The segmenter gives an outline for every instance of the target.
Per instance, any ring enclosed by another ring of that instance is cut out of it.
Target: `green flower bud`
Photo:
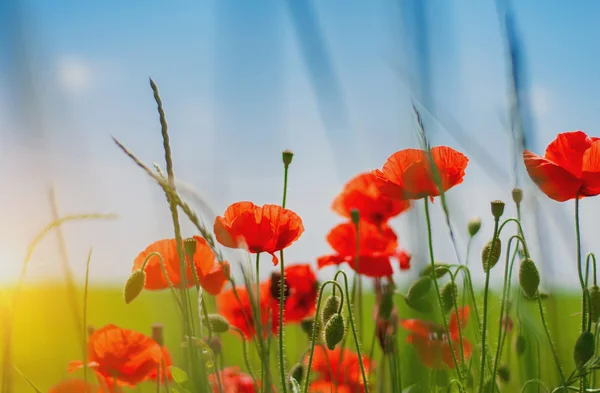
[[[329,350],[333,350],[337,344],[341,341],[344,336],[345,332],[345,324],[343,316],[340,314],[335,314],[330,318],[325,327],[325,341],[327,346]]]
[[[579,337],[575,344],[574,351],[574,358],[575,364],[578,370],[581,370],[588,361],[593,357],[595,349],[595,342],[594,335],[590,332],[584,331]]]
[[[496,265],[500,258],[502,245],[500,238],[495,238],[494,240],[490,240],[484,247],[482,251],[481,257],[483,269],[486,273],[490,270]],[[488,260],[489,262],[489,268],[488,265]]]
[[[146,276],[145,271],[139,269],[134,271],[128,279],[125,286],[124,295],[124,299],[126,304],[130,303],[136,298],[137,298],[144,288]]]
[[[539,273],[534,263],[531,259],[527,258],[521,261],[519,272],[519,279],[520,285],[523,291],[528,298],[533,299],[535,298],[538,291],[540,280]]]
[[[406,297],[409,303],[413,303],[424,297],[429,291],[432,285],[432,278],[425,276],[413,282],[408,291]]]
[[[502,382],[506,383],[510,382],[510,378],[511,374],[510,373],[510,369],[505,365],[500,365],[497,371],[498,378],[499,377]]]
[[[294,153],[290,150],[284,150],[282,153],[282,160],[284,164],[285,167],[287,167],[291,164],[293,157]]]
[[[496,200],[491,202],[491,210],[492,214],[497,221],[502,216],[504,211],[505,203],[499,200]]]
[[[512,196],[513,200],[517,206],[520,205],[521,202],[523,197],[523,193],[522,189],[518,188],[514,188],[512,191]]]
[[[429,299],[425,298],[421,298],[413,301],[408,299],[405,295],[404,299],[407,305],[414,310],[423,313],[431,313],[433,310],[433,306],[429,300]]]
[[[213,332],[218,333],[223,333],[227,332],[230,328],[230,325],[226,318],[218,314],[209,314],[208,317],[208,323],[210,326]]]
[[[479,231],[481,227],[482,223],[481,218],[479,217],[475,217],[469,221],[468,224],[468,229],[469,235],[470,237],[474,237]]]
[[[357,209],[351,209],[350,212],[351,221],[357,226],[360,220],[360,211]]]
[[[458,291],[456,284],[452,282],[448,282],[442,289],[441,293],[442,301],[442,308],[445,314],[452,310],[456,302]]]
[[[326,324],[332,316],[338,313],[340,308],[341,300],[337,295],[331,295],[326,299],[321,316],[323,323]]]
[[[437,279],[441,278],[449,272],[448,264],[442,263],[435,263],[435,268],[434,272]],[[422,271],[420,274],[421,277],[430,277],[431,275],[432,268],[430,264],[428,264]]]
[[[518,334],[515,338],[515,349],[516,353],[520,356],[523,355],[525,351],[527,346],[527,342],[525,336],[521,334]]]

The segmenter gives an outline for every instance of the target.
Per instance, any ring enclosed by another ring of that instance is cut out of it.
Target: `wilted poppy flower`
[[[221,263],[217,261],[214,253],[202,237],[195,236],[191,239],[196,240],[196,249],[193,260],[200,285],[211,295],[215,295],[219,293],[228,281],[229,265],[225,262]],[[150,245],[135,258],[132,271],[140,269],[149,255],[154,252],[159,253],[163,259],[164,267],[170,281],[175,287],[179,287],[182,283],[180,272],[180,260],[178,255],[176,239],[165,239],[154,242]],[[144,269],[146,274],[145,289],[152,290],[168,289],[169,285],[163,273],[159,257],[151,256]],[[195,282],[189,258],[186,254],[187,273],[186,277],[187,287],[193,287]]]
[[[561,202],[576,198],[576,196],[583,197],[594,196],[600,194],[600,139],[595,137],[589,137],[581,131],[560,133],[556,139],[549,144],[543,157],[534,154],[527,150],[523,152],[524,162],[529,175],[543,193],[552,199]]]
[[[220,393],[219,380],[220,377],[220,382],[223,389],[222,393],[258,393],[255,388],[253,380],[250,376],[239,371],[239,367],[226,367],[219,371],[219,377],[215,374],[209,374],[209,382],[214,393]],[[257,380],[258,387],[260,388],[260,384]]]
[[[152,381],[156,381],[160,380],[161,383],[164,383],[165,375],[168,381],[172,380],[172,376],[171,372],[169,368],[173,365],[172,359],[167,347],[164,346],[161,348],[162,352],[162,358],[160,361],[160,365],[149,373],[148,379]]]
[[[451,341],[457,360],[460,360],[460,341],[457,318],[454,312],[450,315],[449,328],[450,338],[446,336],[444,327],[431,322],[415,319],[409,319],[401,320],[400,324],[412,333],[407,336],[407,342],[413,345],[420,360],[428,367],[432,369],[442,369],[446,366],[450,368],[454,368],[454,363],[450,343]],[[469,306],[459,309],[461,324],[461,329],[465,329],[469,313]],[[472,347],[469,341],[463,338],[463,349],[465,360],[469,358],[472,352]]]
[[[237,202],[228,207],[223,215],[216,218],[214,225],[214,230],[217,241],[228,248],[247,248],[249,252],[254,253],[266,252],[271,254],[274,265],[278,263],[275,253],[289,246],[300,237],[304,230],[301,218],[294,212],[277,205],[269,205],[257,206],[250,202]]]
[[[357,209],[360,213],[361,221],[366,221],[377,225],[381,225],[390,219],[406,210],[410,207],[410,201],[394,200],[382,195],[377,185],[377,179],[375,175],[371,173],[364,173],[356,176],[346,183],[342,191],[334,200],[332,204],[332,210],[344,217],[351,218],[350,213],[353,209]]]
[[[285,268],[285,280],[289,288],[290,294],[286,299],[284,313],[284,321],[288,323],[296,322],[300,322],[306,317],[313,314],[315,310],[318,293],[318,288],[315,274],[309,264],[297,264],[295,265],[290,265]],[[277,319],[279,315],[279,302],[276,298],[275,301],[273,314]]]
[[[132,387],[148,379],[150,373],[159,367],[163,354],[160,346],[150,337],[136,331],[125,329],[109,324],[97,330],[89,336],[87,348],[89,367],[105,378],[107,383],[114,381],[118,384]],[[83,367],[83,361],[74,361],[69,364],[69,370],[73,371]]]
[[[256,333],[256,328],[253,320],[252,305],[248,291],[246,287],[236,287],[236,292],[232,289],[224,290],[216,297],[217,305],[220,314],[234,327],[238,328],[244,335],[246,339],[250,340]],[[260,303],[262,326],[268,325],[270,311],[274,310],[274,303],[270,293],[270,282],[266,281],[260,284]],[[274,335],[278,330],[278,319],[271,314],[271,330]],[[263,328],[263,333],[266,333]]]
[[[84,380],[78,379],[71,379],[62,381],[50,388],[49,393],[101,393],[104,391],[95,386],[89,383],[84,382]]]
[[[403,270],[409,267],[410,257],[403,251],[398,249],[397,236],[389,226],[381,228],[367,222],[359,222],[359,252],[358,265],[356,261],[356,231],[355,226],[351,221],[335,226],[327,236],[328,243],[334,250],[336,254],[319,257],[317,263],[319,268],[330,265],[336,265],[347,262],[350,267],[360,274],[372,277],[385,277],[394,274],[389,258],[394,257],[400,261],[400,266]]]
[[[351,392],[364,392],[364,387],[358,355],[346,349],[342,352],[339,348],[330,351],[323,346],[316,346],[314,352],[312,366],[312,371],[317,374],[316,381],[330,383],[336,383],[341,386],[345,386],[349,388]],[[365,355],[362,359],[367,376],[371,367],[371,363]],[[342,360],[340,364],[340,356],[342,356]],[[326,385],[321,384],[321,388]],[[316,392],[321,392],[317,389]]]
[[[381,169],[372,172],[376,178],[377,186],[383,195],[393,199],[403,200],[410,199],[420,199],[426,197],[432,198],[440,195],[428,155],[424,150],[416,149],[404,149],[391,155]],[[462,183],[468,161],[468,157],[450,147],[442,146],[431,148],[431,154],[439,176],[440,185],[444,192],[456,185]]]

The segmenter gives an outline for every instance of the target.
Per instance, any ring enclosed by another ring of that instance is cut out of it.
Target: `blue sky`
[[[153,77],[160,87],[168,117],[178,177],[201,192],[219,214],[234,201],[251,200],[259,204],[280,202],[282,177],[280,151],[290,148],[296,153],[291,173],[288,204],[303,217],[307,232],[289,251],[287,261],[314,263],[317,256],[330,251],[323,237],[340,219],[329,210],[330,201],[352,175],[381,166],[390,153],[417,144],[411,100],[426,80],[432,96],[426,104],[438,117],[424,116],[433,145],[448,144],[472,157],[464,184],[448,193],[462,257],[466,243],[465,225],[470,216],[484,216],[483,234],[475,243],[476,251],[490,235],[489,200],[500,198],[509,201],[512,182],[509,133],[506,128],[507,89],[505,49],[494,1],[427,1],[425,26],[415,22],[413,2],[375,1],[184,1],[180,2],[54,1],[23,1],[17,15],[12,1],[0,4],[0,104],[0,160],[6,192],[0,194],[0,282],[16,278],[29,241],[50,219],[46,188],[53,183],[62,214],[93,212],[118,213],[119,220],[105,223],[73,223],[65,227],[69,256],[77,277],[82,277],[86,255],[93,246],[92,277],[97,282],[121,282],[128,276],[134,256],[153,240],[172,236],[168,210],[159,189],[112,144],[111,134],[117,137],[148,163],[163,162],[158,117],[147,79]],[[558,132],[577,129],[599,136],[596,110],[600,105],[600,81],[595,74],[600,52],[595,39],[600,33],[595,17],[600,4],[592,1],[572,3],[540,1],[515,2],[514,12],[525,50],[529,79],[527,91],[536,121],[532,149],[539,154]],[[569,285],[575,282],[571,203],[561,205],[539,197],[551,238],[541,242],[545,248],[552,244],[552,261],[541,261],[547,282]],[[424,264],[421,204],[414,211],[393,221],[404,247],[413,252],[415,266]],[[54,238],[50,237],[40,246],[31,263],[30,278],[61,277]],[[595,244],[595,223],[600,217],[595,198],[582,204],[585,246]],[[454,255],[436,205],[434,234],[438,259],[453,262]],[[428,52],[414,49],[419,26],[426,32]],[[490,162],[498,163],[506,177],[492,179],[488,170]],[[535,191],[526,183],[526,211],[534,202]],[[563,242],[557,225],[570,226]],[[467,139],[454,139],[459,124]],[[429,76],[423,72],[422,59],[428,59]],[[534,221],[526,214],[526,224],[534,232]],[[540,247],[534,247],[534,255],[542,255]]]

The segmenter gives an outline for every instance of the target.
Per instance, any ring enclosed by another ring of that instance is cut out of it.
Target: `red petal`
[[[580,195],[589,196],[594,196],[600,194],[600,141],[594,141],[589,149],[585,152],[583,160],[583,173],[582,175],[584,184]]]
[[[581,131],[575,131],[573,132],[567,132],[559,134],[554,141],[551,142],[546,149],[545,158],[569,172],[577,178],[580,178],[582,173],[583,159],[586,150],[590,148],[592,141],[586,134]]]
[[[529,175],[536,185],[549,197],[557,201],[561,202],[575,198],[577,193],[582,186],[583,181],[575,177],[569,172],[563,168],[543,157],[538,156],[526,150],[523,153],[524,162]]]

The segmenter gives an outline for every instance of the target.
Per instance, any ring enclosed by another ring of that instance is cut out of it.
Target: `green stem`
[[[255,374],[254,373],[251,367],[251,364],[248,357],[248,352],[245,337],[243,332],[239,329],[235,327],[232,327],[233,330],[237,332],[240,336],[240,337],[242,344],[242,350],[244,359],[248,372],[252,379],[255,389],[256,392],[260,391],[259,390],[258,385]]]
[[[555,361],[556,365],[558,371],[562,382],[562,386],[566,387],[567,385],[562,369],[560,365],[557,353],[552,342],[551,336],[545,318],[542,304],[540,296],[538,294],[537,299],[541,320],[546,334],[551,351]]]
[[[443,311],[443,303],[436,274],[435,273],[435,258],[433,250],[433,246],[431,222],[429,210],[429,203],[427,198],[423,198],[424,200],[425,213],[428,236],[428,244],[431,269],[431,277],[434,284],[436,294],[441,314],[446,337],[450,337],[448,324]],[[452,356],[453,362],[455,367],[455,371],[460,379],[460,373],[458,361],[453,347],[452,340],[448,339],[448,342]]]
[[[280,287],[279,310],[279,359],[280,377],[283,393],[287,393],[287,388],[285,366],[284,332],[283,326],[284,318],[285,290],[285,279],[284,256],[283,248],[280,252]],[[282,208],[285,208],[287,195],[288,173],[289,166],[284,164],[284,186],[283,193]]]
[[[87,386],[87,330],[87,312],[88,300],[89,278],[89,272],[92,252],[91,248],[87,258],[86,269],[84,289],[83,310],[83,349],[84,347],[83,356],[83,366],[84,382],[84,386]]]

